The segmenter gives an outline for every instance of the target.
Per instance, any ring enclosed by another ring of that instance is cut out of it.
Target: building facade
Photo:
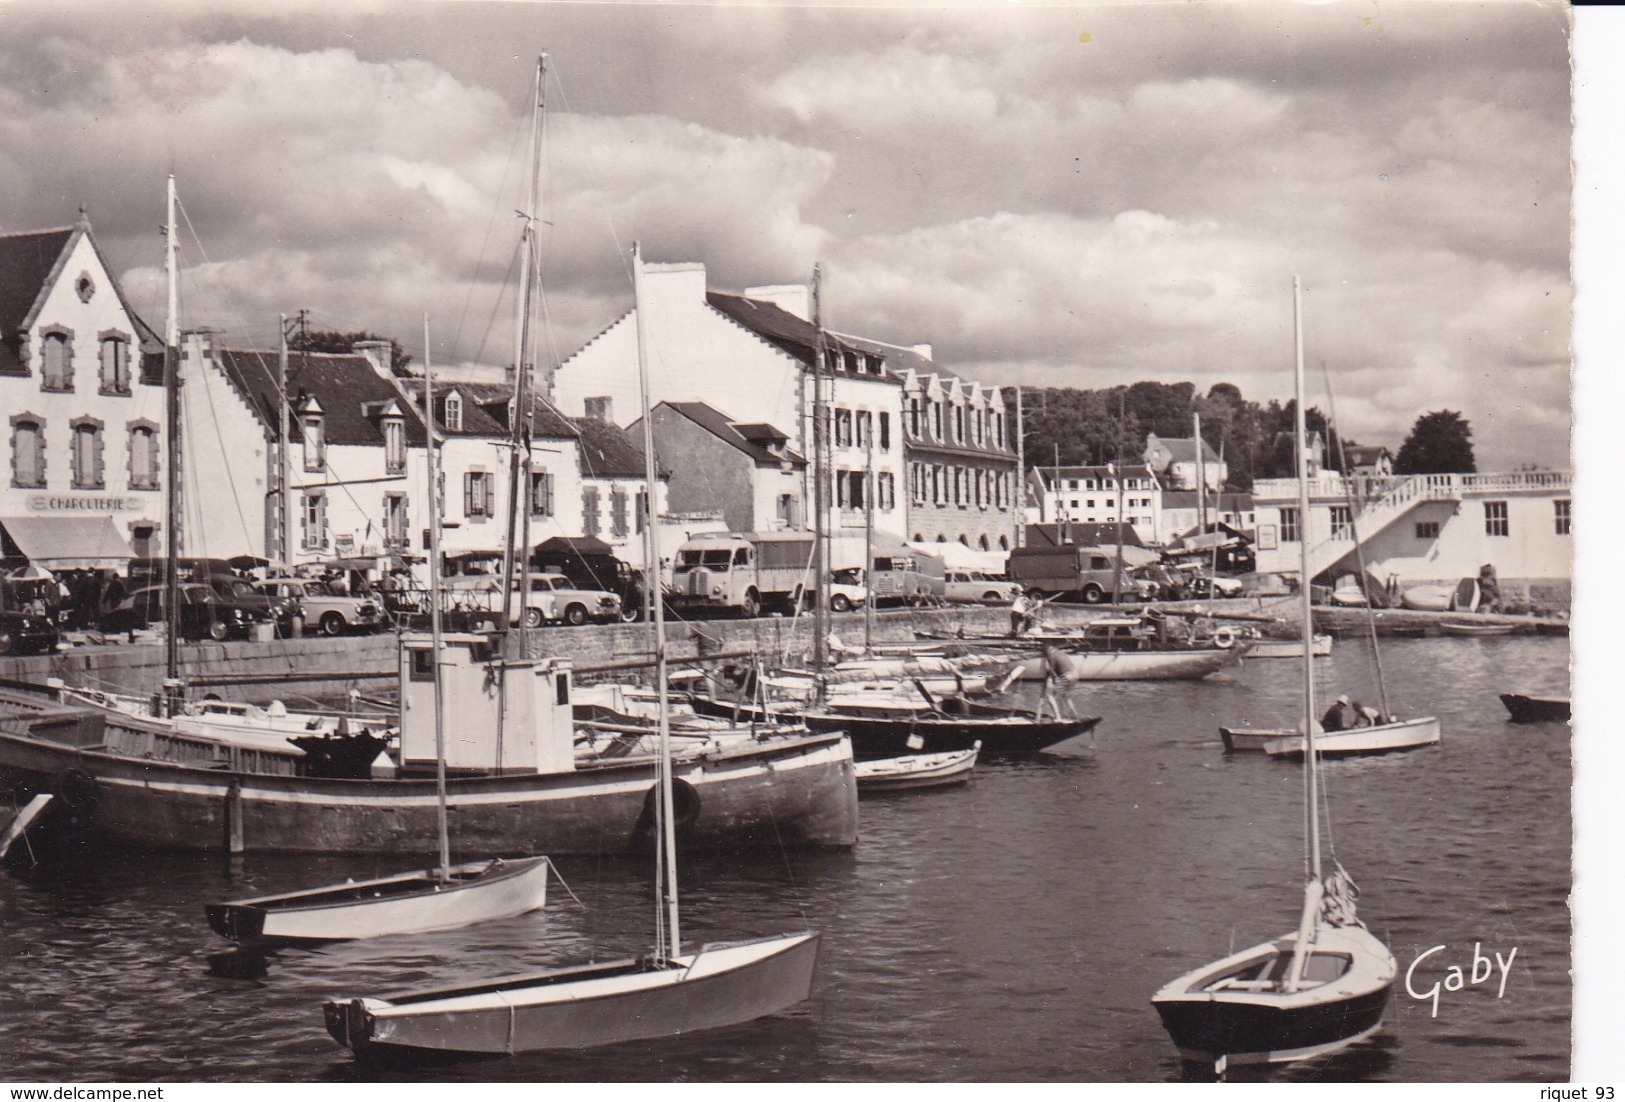
[[[673,513],[696,514],[718,509],[728,531],[768,531],[803,530],[807,527],[806,478],[807,460],[789,446],[789,436],[772,425],[737,421],[706,403],[673,401],[656,404],[650,417],[660,467],[670,472],[668,500]],[[641,419],[626,430],[634,437],[642,432]]]
[[[31,561],[53,569],[121,565],[129,556],[162,554],[167,506],[164,492],[167,433],[161,340],[132,310],[95,243],[87,219],[67,228],[0,235],[0,427],[6,433],[7,461],[0,479],[0,558]]]
[[[1163,509],[1164,492],[1154,471],[1147,465],[1085,465],[1036,467],[1028,471],[1027,486],[1028,500],[1034,504],[1032,524],[1129,524],[1143,544],[1165,543]]]
[[[1452,584],[1477,574],[1485,563],[1494,567],[1507,594],[1521,592],[1534,602],[1568,602],[1572,576],[1572,473],[1538,471],[1504,473],[1416,475],[1387,478],[1348,478],[1324,474],[1311,480],[1308,517],[1300,516],[1296,479],[1261,480],[1254,485],[1258,570],[1300,574],[1301,540],[1310,541],[1310,577],[1324,580],[1358,572],[1360,558],[1374,585]],[[1360,556],[1355,555],[1355,536],[1360,541]]]
[[[1196,490],[1200,484],[1211,492],[1220,489],[1229,477],[1227,465],[1206,441],[1193,438],[1159,438],[1154,432],[1147,436],[1143,457],[1144,464],[1157,474],[1162,486],[1169,489]]]

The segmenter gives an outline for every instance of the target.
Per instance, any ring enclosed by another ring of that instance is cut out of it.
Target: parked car
[[[23,578],[0,576],[0,656],[54,651],[60,638],[53,611],[58,595],[55,583],[49,578]]]
[[[830,588],[829,606],[832,612],[846,612],[863,606],[869,600],[869,592],[863,583],[861,568],[849,568],[833,572]]]
[[[371,597],[336,594],[324,581],[291,577],[272,577],[256,583],[254,588],[276,599],[294,601],[308,631],[318,631],[323,635],[334,636],[351,629],[378,630],[385,624],[385,617],[378,601]]]
[[[1164,601],[1182,600],[1191,595],[1190,577],[1179,568],[1167,563],[1150,563],[1135,568],[1131,574],[1136,581],[1151,583],[1150,599]]]
[[[209,586],[193,583],[184,583],[178,586],[179,633],[182,638],[224,640],[233,636],[246,637],[252,625],[271,622],[270,612],[260,604],[247,604],[219,594]],[[104,621],[108,631],[131,631],[144,628],[153,623],[167,621],[165,602],[167,585],[154,585],[135,590],[110,612]]]
[[[949,570],[946,575],[945,596],[950,602],[965,603],[1010,604],[1021,591],[1020,584],[998,576],[975,570]]]
[[[613,547],[594,537],[553,537],[536,546],[531,565],[542,571],[564,575],[581,589],[613,592],[620,600],[622,621],[632,622],[643,618],[645,582],[643,572],[613,554]]]
[[[1188,563],[1181,565],[1179,569],[1186,575],[1189,595],[1195,598],[1222,598],[1242,596],[1244,588],[1243,582],[1237,578],[1215,576],[1200,564]]]
[[[589,621],[600,622],[619,621],[622,615],[621,599],[615,594],[603,590],[579,587],[563,574],[544,573],[531,576],[531,597],[526,603],[524,623],[528,628],[538,626],[545,621],[561,621],[572,626],[579,626]]]
[[[278,633],[285,637],[291,636],[294,617],[299,613],[298,600],[290,596],[279,596],[260,590],[250,581],[233,574],[210,574],[196,580],[214,591],[216,595],[229,604],[264,611],[269,619],[277,625]]]

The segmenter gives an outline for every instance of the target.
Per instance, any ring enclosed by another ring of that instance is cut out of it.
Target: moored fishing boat
[[[1571,702],[1569,697],[1545,696],[1511,693],[1502,693],[1499,698],[1508,711],[1512,722],[1519,723],[1548,722],[1568,722],[1571,717]]]
[[[1293,640],[1260,640],[1251,644],[1246,653],[1246,658],[1303,658],[1303,647],[1301,641]],[[1333,636],[1326,634],[1317,633],[1313,639],[1311,654],[1316,657],[1324,657],[1332,654]]]
[[[909,791],[965,784],[970,780],[980,747],[978,743],[969,750],[929,754],[913,754],[891,759],[880,759],[858,762],[855,767],[860,795],[865,792]]]

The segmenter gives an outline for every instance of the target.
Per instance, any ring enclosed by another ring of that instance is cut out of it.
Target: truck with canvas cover
[[[751,618],[765,608],[795,609],[812,587],[813,532],[780,532],[712,533],[693,536],[678,548],[674,562],[672,585],[666,600],[675,612],[734,611]]]
[[[1095,604],[1110,600],[1116,585],[1125,600],[1141,601],[1155,599],[1156,582],[1133,577],[1133,568],[1125,561],[1119,566],[1117,553],[1111,549],[1092,546],[1063,545],[1055,547],[1032,547],[1015,549],[1009,553],[1008,574],[1029,595]]]

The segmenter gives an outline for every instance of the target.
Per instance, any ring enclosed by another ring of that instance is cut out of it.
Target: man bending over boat
[[[1327,732],[1353,729],[1378,725],[1389,722],[1377,709],[1365,706],[1345,695],[1340,695],[1323,716],[1321,722],[1322,729]]]

